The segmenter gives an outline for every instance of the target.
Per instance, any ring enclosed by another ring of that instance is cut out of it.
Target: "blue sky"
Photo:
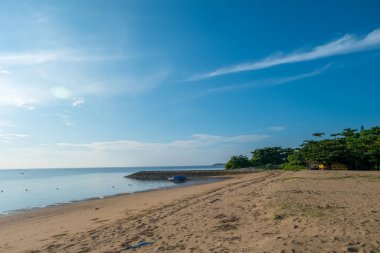
[[[256,148],[273,145],[296,147],[317,131],[333,133],[345,128],[369,127],[380,124],[380,106],[378,98],[380,93],[380,3],[376,1],[261,1],[99,1],[10,1],[3,0],[0,7],[0,168],[28,168],[124,166],[189,165],[225,162],[232,154],[248,154]]]

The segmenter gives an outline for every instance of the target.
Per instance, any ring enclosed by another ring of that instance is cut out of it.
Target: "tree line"
[[[282,148],[281,146],[260,148],[251,152],[252,156],[250,159],[246,156],[241,155],[232,157],[225,165],[225,169],[234,169],[252,167],[273,169],[280,168],[287,170],[296,170],[318,166],[327,169],[332,169],[334,164],[339,164],[348,169],[355,170],[380,170],[380,127],[376,126],[365,130],[363,126],[360,130],[348,128],[339,133],[330,134],[328,138],[324,132],[312,134],[317,139],[311,140],[306,140],[297,148]]]

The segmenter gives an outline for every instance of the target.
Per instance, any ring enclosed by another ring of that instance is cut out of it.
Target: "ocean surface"
[[[222,166],[174,166],[172,167],[146,167],[124,168],[102,168],[64,169],[39,169],[17,170],[0,170],[0,215],[8,215],[20,211],[37,208],[94,198],[99,198],[126,193],[130,193],[169,187],[180,187],[180,186],[204,182],[198,181],[189,181],[183,184],[176,184],[166,181],[142,181],[125,178],[124,176],[140,171],[175,170],[206,170],[223,169]]]

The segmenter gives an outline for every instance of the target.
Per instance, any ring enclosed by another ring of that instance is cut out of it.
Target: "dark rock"
[[[241,170],[193,170],[185,171],[187,170],[171,171],[142,171],[126,176],[126,178],[142,180],[166,180],[170,177],[174,176],[179,175],[185,176],[190,179],[193,178],[205,177],[218,176],[224,176],[241,174],[245,174],[259,172],[262,170],[254,169],[243,169]]]

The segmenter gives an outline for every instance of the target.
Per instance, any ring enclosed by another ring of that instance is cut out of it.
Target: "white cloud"
[[[5,65],[27,65],[40,64],[52,62],[86,62],[118,60],[122,60],[128,58],[123,55],[95,55],[89,54],[82,52],[78,52],[67,50],[51,50],[49,51],[25,52],[20,53],[12,52],[6,52],[0,53],[0,64]]]
[[[15,140],[29,137],[29,135],[23,134],[7,133],[0,133],[0,141],[6,143],[10,143]]]
[[[80,107],[85,103],[85,99],[82,97],[78,97],[80,98],[73,98],[72,106],[75,107]]]
[[[4,120],[0,120],[0,127],[15,127],[15,125],[10,121]]]
[[[0,67],[0,75],[6,75],[10,74],[10,71],[7,70],[2,67]]]
[[[45,52],[23,53],[0,53],[0,63],[9,65],[20,64],[37,64],[49,62],[58,60],[63,59],[66,57],[64,53],[60,52],[55,52],[51,51],[53,52]]]
[[[65,121],[63,122],[66,126],[71,127],[75,126],[74,125],[72,122],[68,121]]]
[[[280,85],[312,77],[320,74],[327,70],[331,65],[326,65],[325,67],[312,71],[311,72],[293,76],[274,78],[259,80],[254,81],[246,83],[240,84],[227,85],[214,88],[207,89],[196,95],[192,97],[187,96],[187,99],[195,99],[209,95],[218,93],[229,92],[237,90],[256,88],[256,87],[275,86]]]
[[[309,61],[339,55],[349,54],[357,52],[372,50],[380,48],[380,29],[377,29],[363,37],[359,37],[355,35],[348,34],[336,40],[323,45],[314,47],[312,50],[304,52],[298,52],[287,54],[277,53],[258,61],[241,64],[233,66],[220,68],[214,71],[201,75],[195,76],[189,80],[191,81],[200,80],[227,74],[264,69],[279,65]]]
[[[63,124],[69,127],[73,127],[74,125],[75,124],[71,122],[73,121],[71,121],[69,116],[65,114],[55,114]]]
[[[231,155],[238,154],[243,154],[250,155],[248,153],[260,145],[271,136],[267,135],[250,135],[222,136],[203,134],[196,134],[187,139],[177,140],[166,142],[149,142],[129,140],[110,141],[106,142],[75,143],[43,144],[35,146],[10,147],[4,146],[0,146],[0,151],[2,155],[0,162],[0,168],[26,168],[36,167],[41,168],[64,167],[137,166],[142,166],[197,165],[195,164],[204,165],[227,161]]]
[[[205,134],[196,134],[192,137],[199,141],[213,143],[235,143],[254,142],[261,141],[268,138],[270,136],[266,135],[241,135],[229,137],[220,136]]]
[[[11,87],[13,86],[6,83],[4,83],[0,82],[0,105],[12,106],[24,108],[30,110],[31,110],[35,108],[34,103],[35,105],[37,101],[39,96],[40,96],[39,92],[32,92],[36,90],[26,87]]]
[[[286,129],[286,127],[284,126],[270,126],[272,127],[268,127],[267,130],[272,131],[282,131]]]
[[[144,150],[147,152],[154,150],[171,149],[182,149],[203,147],[211,145],[227,143],[231,144],[235,143],[241,143],[258,142],[269,138],[269,135],[241,135],[229,137],[213,135],[205,134],[194,134],[191,139],[183,140],[177,140],[172,142],[162,143],[143,142],[130,140],[125,140],[105,142],[97,142],[81,144],[63,143],[57,144],[62,147],[84,148],[88,149],[97,150]]]
[[[68,99],[74,96],[82,96],[90,93],[103,94],[106,89],[111,90],[112,84],[106,80],[102,81],[100,89],[93,89],[94,84],[91,80],[92,75],[92,71],[91,67],[94,62],[101,65],[103,61],[125,59],[121,56],[115,55],[105,56],[93,54],[88,54],[84,52],[65,50],[60,51],[47,51],[23,53],[0,53],[0,105],[20,107],[31,110],[38,106],[47,105],[60,99]],[[10,68],[12,72],[11,76],[9,70],[4,68],[3,66]],[[82,64],[70,64],[73,62],[79,62]],[[38,65],[44,63],[50,64]]]
[[[176,140],[169,142],[146,142],[130,140],[126,140],[103,142],[97,142],[77,144],[73,143],[59,143],[58,146],[62,149],[61,152],[74,152],[82,155],[81,159],[77,162],[88,163],[84,166],[90,166],[94,164],[98,166],[147,166],[170,165],[212,164],[216,162],[226,162],[232,154],[247,152],[253,150],[256,144],[269,138],[269,135],[254,135],[222,136],[203,134],[195,134],[188,139]]]
[[[10,69],[13,73],[8,75],[0,74],[0,105],[13,106],[30,109],[39,106],[45,106],[63,100],[74,98],[71,104],[73,106],[78,106],[83,105],[85,96],[96,96],[128,94],[137,95],[151,90],[160,85],[167,79],[169,72],[167,69],[148,69],[142,72],[136,68],[127,68],[132,64],[124,62],[126,71],[121,71],[113,75],[105,74],[109,65],[103,62],[82,62],[78,64],[62,62],[66,58],[58,53],[41,53],[43,54],[9,55],[5,56],[0,54],[0,66],[10,64],[5,62],[7,58],[12,63]],[[102,56],[82,56],[78,55],[69,59],[81,61],[85,59],[90,60],[101,60]],[[42,63],[50,63],[45,65],[31,64],[35,62]],[[104,56],[102,60],[108,59]]]

